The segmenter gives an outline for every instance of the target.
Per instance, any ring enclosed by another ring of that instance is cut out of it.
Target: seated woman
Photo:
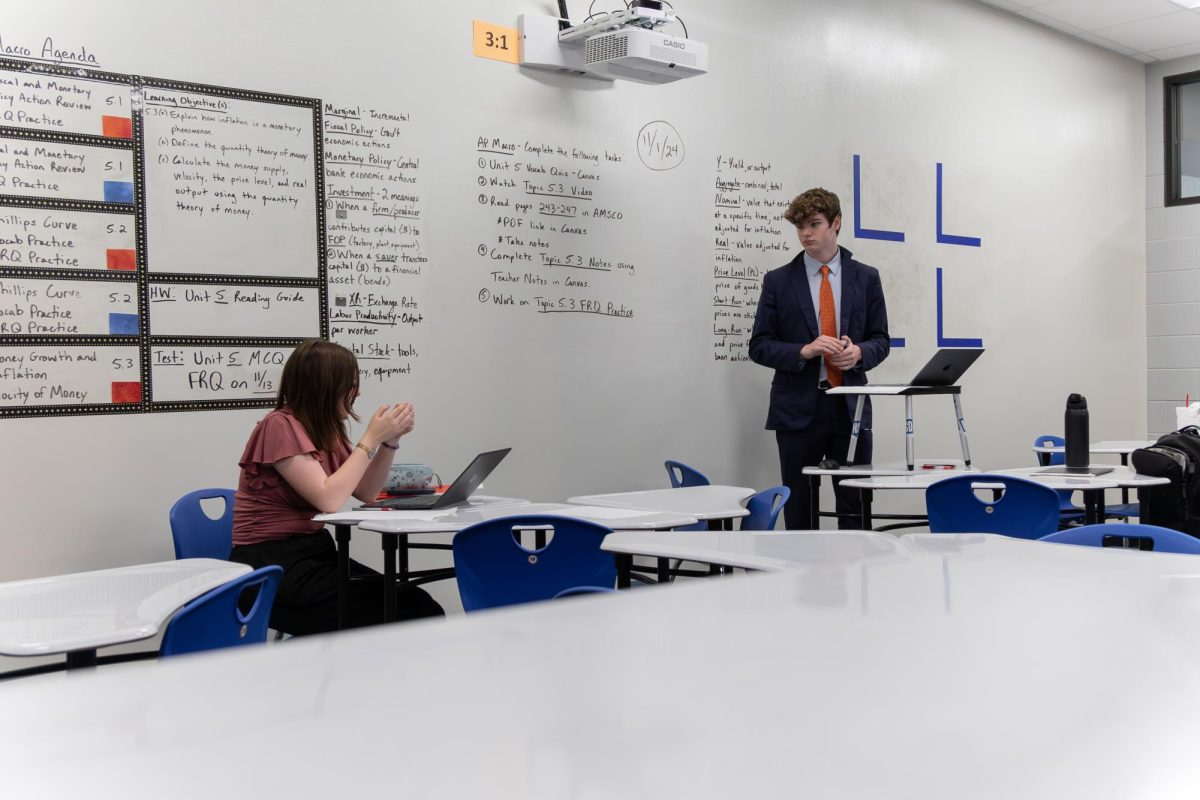
[[[359,388],[356,356],[342,346],[321,340],[307,340],[297,347],[284,366],[275,407],[254,428],[239,463],[241,470],[234,508],[232,560],[256,568],[277,564],[285,569],[270,619],[271,628],[298,636],[338,629],[338,585],[336,547],[324,524],[311,520],[315,514],[339,511],[352,495],[362,501],[374,501],[384,483],[401,437],[414,428],[414,410],[408,402],[381,406],[375,411],[358,441],[351,445],[346,429],[347,417],[359,418],[352,409]],[[379,573],[351,560],[351,575],[376,577],[351,582],[347,624],[352,627],[382,623],[383,583]],[[398,592],[398,618],[409,619],[444,614],[442,607],[419,587],[408,587]]]

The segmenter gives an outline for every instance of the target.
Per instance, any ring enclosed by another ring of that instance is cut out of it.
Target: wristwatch
[[[361,449],[366,453],[368,460],[374,459],[378,448],[369,448],[361,441],[357,441],[354,447]]]

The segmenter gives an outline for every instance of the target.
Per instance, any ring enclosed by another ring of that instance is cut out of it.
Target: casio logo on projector
[[[686,45],[685,42],[668,38],[664,38],[661,43],[665,46],[680,49],[686,49]]]

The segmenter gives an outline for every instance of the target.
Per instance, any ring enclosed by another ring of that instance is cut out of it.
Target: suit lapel
[[[795,301],[799,306],[808,325],[813,339],[819,334],[819,325],[815,309],[813,305],[808,279],[808,275],[803,258],[803,250],[793,261],[788,270],[789,282]]]
[[[857,278],[858,270],[850,252],[841,248],[841,300],[839,312],[840,319],[839,334],[848,336],[852,309],[859,300],[857,290],[858,283]]]

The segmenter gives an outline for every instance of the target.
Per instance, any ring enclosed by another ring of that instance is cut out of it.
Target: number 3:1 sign
[[[473,52],[475,56],[518,64],[518,33],[516,29],[504,27],[481,21],[473,20]]]

